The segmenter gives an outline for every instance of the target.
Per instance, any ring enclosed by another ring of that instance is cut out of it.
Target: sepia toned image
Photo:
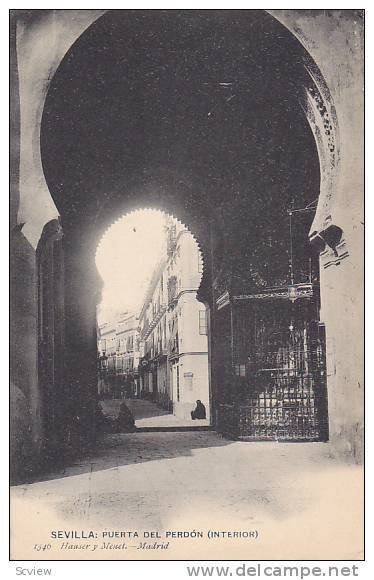
[[[10,10],[10,560],[363,560],[364,396],[363,341],[364,231],[364,10],[280,9],[174,9],[27,9]]]

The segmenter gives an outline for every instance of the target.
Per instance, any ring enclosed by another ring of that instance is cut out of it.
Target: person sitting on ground
[[[196,400],[196,408],[192,411],[191,412],[191,416],[192,420],[199,419],[206,419],[206,410],[204,405],[200,400]]]
[[[135,421],[133,416],[130,410],[127,406],[125,402],[122,402],[119,408],[119,412],[118,416],[116,420],[118,432],[122,433],[125,432],[131,432],[136,430]]]

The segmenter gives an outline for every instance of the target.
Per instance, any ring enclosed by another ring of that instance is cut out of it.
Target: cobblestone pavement
[[[332,458],[329,444],[315,443],[231,442],[212,432],[163,432],[108,435],[89,456],[42,481],[13,487],[11,491],[13,538],[13,557],[35,559],[64,558],[81,559],[196,559],[200,558],[275,559],[356,559],[362,556],[361,517],[362,470],[358,467],[344,465]],[[75,550],[62,556],[59,546],[52,541],[49,552],[36,555],[32,548],[36,542],[51,542],[51,530],[128,530],[176,531],[201,530],[205,535],[208,530],[258,531],[258,539],[221,540],[172,539],[166,552],[137,550],[132,546],[127,550],[94,554]]]
[[[131,411],[135,419],[137,428],[142,428],[177,427],[184,427],[209,426],[209,420],[188,420],[182,419],[160,408],[153,402],[143,399],[132,399],[126,399],[125,402]],[[118,414],[120,404],[125,400],[121,399],[108,399],[100,402],[102,406],[104,413],[108,416],[115,418]]]

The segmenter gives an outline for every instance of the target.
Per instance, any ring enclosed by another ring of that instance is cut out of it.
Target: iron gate
[[[324,329],[313,316],[315,309],[313,304],[302,302],[280,304],[278,300],[275,304],[270,303],[254,310],[255,325],[253,349],[248,358],[248,373],[247,378],[248,394],[239,410],[239,433],[243,436],[265,439],[294,440],[323,440],[327,438],[327,418],[325,344]]]
[[[260,440],[319,441],[328,439],[325,343],[324,327],[320,324],[316,315],[319,306],[311,300],[299,300],[294,304],[284,299],[237,306],[233,318],[233,376],[235,396],[232,401],[221,405],[218,410],[218,420],[224,432],[238,437]]]
[[[259,438],[298,440],[319,440],[327,438],[326,397],[324,343],[323,328],[314,322],[310,322],[294,328],[267,333],[261,349],[254,354],[251,394],[240,408],[239,417],[239,432],[244,435]]]

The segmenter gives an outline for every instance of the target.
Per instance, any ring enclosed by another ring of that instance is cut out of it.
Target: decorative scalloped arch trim
[[[186,224],[173,215],[173,214],[163,210],[151,207],[139,207],[139,208],[131,210],[122,214],[107,227],[105,229],[98,242],[95,254],[95,260],[98,253],[100,246],[110,230],[117,224],[118,224],[125,219],[130,216],[140,212],[147,212],[158,213],[164,215],[165,217],[173,219],[181,225],[183,229],[189,232],[197,246],[198,250],[200,254],[202,267],[201,272],[200,284],[203,279],[205,266],[204,261],[204,252],[200,243],[197,237]]]

